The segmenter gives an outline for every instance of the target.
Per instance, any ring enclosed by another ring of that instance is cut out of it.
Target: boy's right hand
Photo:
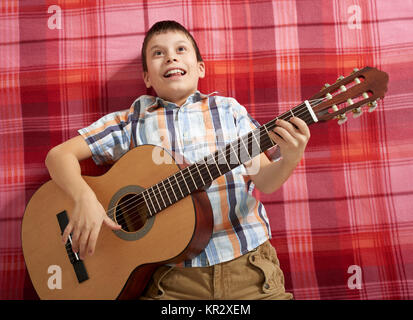
[[[121,229],[121,226],[112,220],[106,213],[103,207],[96,197],[94,193],[92,191],[83,193],[75,200],[75,204],[68,224],[63,233],[62,239],[63,243],[66,243],[70,234],[72,239],[72,248],[73,252],[79,252],[80,259],[84,259],[87,254],[91,256],[94,252],[97,240],[102,223],[103,223],[113,230],[117,230]]]

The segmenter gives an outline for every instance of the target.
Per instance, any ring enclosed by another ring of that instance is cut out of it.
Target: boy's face
[[[180,106],[185,102],[187,98],[197,90],[199,78],[205,77],[205,66],[203,62],[198,62],[194,47],[191,41],[183,32],[177,31],[169,31],[165,33],[156,34],[149,40],[146,51],[147,67],[148,71],[143,73],[144,82],[148,88],[152,87],[160,98],[175,103]]]

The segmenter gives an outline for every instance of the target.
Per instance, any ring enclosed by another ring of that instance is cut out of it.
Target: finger
[[[292,117],[290,120],[290,122],[294,124],[301,133],[307,137],[310,137],[310,131],[308,126],[305,121],[297,117]]]
[[[62,241],[65,245],[67,243],[68,239],[69,236],[72,231],[73,227],[73,225],[69,222],[64,231],[62,237]]]
[[[86,228],[82,231],[82,233],[79,242],[79,251],[80,259],[82,259],[83,260],[85,256],[85,251],[87,247],[90,233],[90,229]]]
[[[87,249],[87,254],[89,255],[93,255],[98,237],[100,229],[100,227],[94,227],[90,233]]]
[[[299,128],[296,127],[294,123],[291,123],[287,121],[280,119],[276,122],[277,127],[280,127],[285,129],[290,135],[294,137],[298,137],[301,133],[300,134]]]
[[[297,143],[295,136],[294,136],[286,129],[283,127],[279,126],[273,129],[273,131],[279,135],[286,143],[296,145]]]
[[[72,248],[73,252],[78,252],[79,250],[79,245],[78,245],[80,234],[80,228],[76,226],[73,227],[72,236]]]
[[[296,140],[292,140],[288,139],[288,136],[285,136],[286,140],[287,141],[295,146],[302,145],[306,145],[309,139],[310,135],[309,129],[307,125],[304,121],[299,118],[295,117],[290,118],[293,121],[287,123],[286,121],[280,120],[279,123],[278,127],[284,128],[284,129],[288,131],[293,138]]]
[[[282,147],[285,143],[285,142],[281,136],[277,133],[276,133],[271,130],[268,133],[271,139],[274,143],[280,147]]]
[[[104,219],[104,221],[105,225],[106,225],[113,230],[117,230],[121,229],[121,225],[120,225],[107,216]]]

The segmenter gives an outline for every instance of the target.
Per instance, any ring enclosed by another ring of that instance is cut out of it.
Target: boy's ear
[[[199,74],[199,78],[204,78],[205,76],[205,63],[203,62],[198,62]]]
[[[143,75],[143,79],[145,83],[145,84],[148,89],[151,88],[151,85],[148,73],[147,71],[144,71],[142,75]]]

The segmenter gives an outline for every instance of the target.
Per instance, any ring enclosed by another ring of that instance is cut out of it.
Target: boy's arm
[[[272,193],[279,189],[282,185],[290,176],[302,158],[305,148],[310,137],[310,132],[306,123],[302,120],[296,117],[292,117],[289,122],[282,120],[277,120],[277,126],[274,130],[269,132],[271,138],[280,148],[282,159],[276,162],[271,162],[264,153],[261,154],[245,165],[247,173],[249,173],[252,181],[259,190],[264,193]]]
[[[63,234],[62,240],[65,244],[70,233],[72,233],[73,249],[75,252],[79,252],[81,259],[84,259],[86,253],[93,254],[100,228],[103,222],[114,230],[122,228],[108,217],[104,209],[97,199],[95,194],[82,177],[79,161],[90,158],[92,154],[87,144],[81,136],[77,136],[53,148],[48,152],[45,163],[53,180],[74,202],[74,208],[67,226]]]
[[[84,140],[81,136],[77,136],[53,148],[48,152],[45,163],[49,171],[51,178],[74,200],[80,196],[85,191],[90,191],[89,187],[81,177],[81,171],[79,161],[89,158],[92,156],[90,149]]]

